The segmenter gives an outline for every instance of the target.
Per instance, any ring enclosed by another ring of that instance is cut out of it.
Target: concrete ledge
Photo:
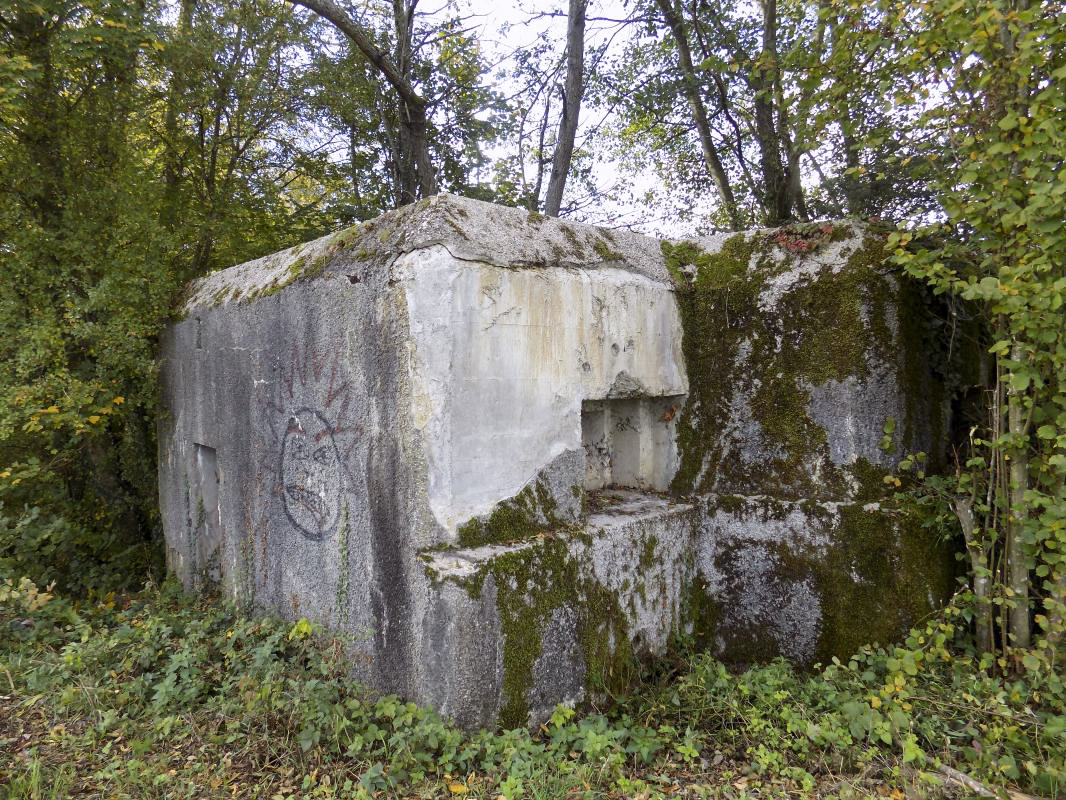
[[[924,616],[935,610],[952,591],[956,567],[950,543],[936,541],[903,511],[888,503],[790,501],[766,496],[715,495],[702,498],[696,562],[704,600],[700,617],[689,621],[697,630],[710,634],[709,644],[716,655],[730,662],[751,663],[781,656],[801,665],[827,661],[834,655],[844,659],[864,643],[895,641]]]
[[[516,543],[422,552],[421,557],[429,584],[423,635],[427,651],[435,661],[425,673],[450,676],[446,684],[426,679],[427,699],[464,727],[488,726],[498,717],[504,725],[534,725],[546,719],[558,703],[573,704],[604,688],[621,686],[640,657],[663,652],[672,632],[679,631],[684,595],[692,569],[697,507],[626,490],[594,494],[587,527],[564,529]]]

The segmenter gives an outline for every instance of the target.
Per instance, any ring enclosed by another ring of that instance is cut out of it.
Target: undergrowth
[[[864,648],[847,663],[834,663],[813,674],[800,673],[780,661],[735,674],[705,654],[691,656],[599,709],[559,709],[541,729],[464,734],[429,711],[391,696],[374,696],[346,676],[345,643],[318,635],[308,623],[249,618],[220,603],[188,598],[172,585],[75,605],[24,580],[0,582],[0,788],[0,798],[131,797],[343,797],[526,797],[968,797],[949,776],[952,768],[989,787],[1060,797],[1065,790],[1066,691],[1052,664],[1033,660],[1016,677],[998,677],[991,664],[977,661],[962,632],[961,612],[952,607],[896,648]]]

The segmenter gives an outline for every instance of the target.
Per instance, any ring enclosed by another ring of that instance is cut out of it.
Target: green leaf
[[[905,735],[902,740],[903,748],[903,759],[905,763],[917,761],[921,762],[925,760],[925,755],[923,750],[918,746],[916,737],[912,734]]]
[[[309,638],[313,631],[312,626],[307,618],[300,618],[291,628],[288,634],[288,640],[301,640]]]

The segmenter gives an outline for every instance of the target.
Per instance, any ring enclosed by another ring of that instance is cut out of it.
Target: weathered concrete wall
[[[889,501],[885,480],[906,453],[925,452],[935,464],[943,450],[949,401],[930,352],[929,318],[921,293],[886,267],[881,236],[853,223],[821,223],[663,246],[668,265],[677,276],[691,391],[678,428],[681,465],[673,484],[674,492],[700,495],[699,577],[706,590],[693,624],[714,652],[730,660],[745,662],[783,655],[800,664],[846,655],[865,641],[894,639],[951,593],[954,578],[950,546],[932,541]]]
[[[411,327],[415,425],[427,441],[429,501],[438,523],[453,535],[461,523],[490,514],[501,500],[517,495],[551,463],[560,466],[551,473],[561,485],[551,496],[560,519],[576,522],[581,514],[578,499],[585,480],[584,458],[564,458],[582,453],[581,402],[616,397],[682,397],[688,389],[681,353],[681,326],[670,284],[615,267],[514,269],[457,259],[442,245],[401,256],[394,269],[404,288]],[[564,459],[570,468],[562,476]]]
[[[305,617],[351,637],[354,672],[373,686],[430,702],[469,725],[490,724],[501,714],[516,724],[586,690],[585,660],[633,652],[623,627],[592,644],[589,607],[552,601],[549,618],[525,608],[511,586],[502,588],[507,606],[497,607],[492,583],[484,593],[442,583],[419,554],[457,545],[514,540],[568,526],[578,531],[588,513],[582,410],[588,402],[629,401],[637,411],[617,414],[616,426],[632,439],[624,464],[632,483],[666,486],[675,472],[674,416],[687,390],[676,301],[655,241],[533,218],[523,212],[443,197],[306,245],[209,276],[191,287],[181,320],[170,327],[162,345],[165,415],[160,426],[161,497],[170,568],[192,588],[217,582],[229,597],[294,618]],[[521,637],[536,634],[539,650],[530,674],[515,655]],[[659,647],[665,632],[648,621],[635,633],[641,647]],[[590,572],[579,590],[609,602]],[[660,406],[673,409],[666,419],[647,417]],[[670,620],[680,614],[676,579]],[[517,633],[517,616],[536,627]],[[530,584],[546,580],[528,565]],[[533,548],[522,547],[534,565],[541,563]],[[582,650],[570,634],[586,631]],[[570,575],[579,556],[567,553]],[[621,570],[625,549],[613,555]]]
[[[230,598],[294,618],[305,617],[350,637],[353,672],[372,686],[431,704],[466,726],[538,722],[555,706],[623,683],[639,658],[663,652],[674,634],[686,629],[726,659],[745,660],[783,654],[801,663],[847,652],[868,634],[889,639],[944,596],[944,556],[887,501],[883,477],[908,451],[936,451],[945,421],[938,385],[922,346],[922,311],[909,289],[881,267],[878,239],[861,227],[833,225],[674,244],[554,220],[442,195],[323,239],[209,276],[191,286],[182,313],[162,341],[165,414],[160,423],[160,492],[170,568],[191,588],[217,584]]]
[[[407,690],[402,678],[409,668],[412,600],[408,592],[414,519],[425,479],[408,420],[409,396],[403,295],[380,273],[353,285],[342,271],[289,286],[286,291],[249,303],[191,307],[185,320],[171,327],[162,343],[165,415],[160,430],[161,500],[170,566],[188,585],[218,578],[229,597],[348,632],[355,638],[360,676],[386,689]],[[217,453],[218,502],[213,510],[197,490],[201,473],[189,455],[205,447]],[[218,517],[222,534],[217,549],[208,553],[202,542],[202,517]]]

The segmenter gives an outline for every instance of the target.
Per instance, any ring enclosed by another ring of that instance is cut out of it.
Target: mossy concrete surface
[[[663,654],[673,636],[681,631],[684,593],[692,578],[698,517],[694,506],[643,493],[617,490],[595,494],[586,526],[549,531],[517,542],[423,552],[421,557],[431,587],[429,607],[435,623],[424,628],[439,633],[426,652],[451,664],[446,681],[423,680],[429,691],[423,699],[466,725],[482,724],[485,718],[498,718],[503,725],[529,725],[543,721],[559,703],[572,704],[606,690],[623,691],[640,658]],[[470,632],[476,630],[479,642],[471,658]],[[429,673],[443,674],[433,663]]]
[[[637,274],[658,280],[666,279],[657,240],[626,231],[615,231],[530,215],[524,210],[504,207],[447,194],[441,194],[386,213],[374,219],[285,250],[208,275],[191,283],[177,312],[180,318],[196,311],[273,296],[295,282],[312,280],[326,273],[343,272],[355,282],[365,279],[367,273],[385,270],[401,255],[437,246],[445,247],[456,259],[511,269],[554,267],[593,267],[614,262]]]
[[[943,454],[949,410],[944,368],[932,356],[932,316],[922,291],[886,265],[883,236],[853,221],[796,226],[662,245],[666,264],[678,283],[690,393],[678,427],[681,462],[672,487],[677,494],[698,496],[702,510],[698,552],[698,591],[690,593],[689,629],[723,659],[745,663],[782,655],[799,664],[845,656],[865,640],[892,641],[948,597],[953,586],[954,565],[950,544],[932,542],[900,513],[887,510],[890,490],[885,481],[905,454],[921,451],[935,464]]]
[[[700,613],[713,620],[713,630],[698,630],[713,651],[735,663],[754,663],[782,655],[797,664],[826,663],[832,656],[846,657],[864,643],[891,643],[912,625],[934,611],[953,590],[956,575],[951,543],[934,540],[909,514],[889,503],[842,503],[784,500],[770,497],[729,495],[704,497],[697,549],[698,573],[706,592]]]
[[[943,439],[947,400],[941,379],[929,363],[929,322],[919,293],[885,264],[883,237],[855,223],[826,223],[814,226],[745,233],[704,241],[662,245],[667,265],[680,278],[679,303],[683,320],[685,360],[691,383],[689,401],[678,427],[681,464],[672,488],[679,493],[751,494],[764,493],[786,498],[838,500],[863,495],[869,479],[881,480],[869,470],[892,470],[906,452],[934,452]],[[886,426],[894,431],[886,446]]]

